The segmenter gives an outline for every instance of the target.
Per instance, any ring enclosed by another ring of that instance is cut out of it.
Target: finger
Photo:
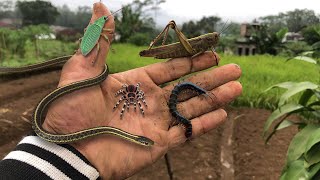
[[[215,128],[225,121],[227,114],[223,109],[218,109],[218,110],[208,113],[196,118],[192,119],[191,121],[193,129],[192,132],[192,138],[199,136],[206,133]],[[177,146],[185,142],[187,139],[185,136],[185,131],[183,127],[181,126],[173,126],[169,131],[169,148],[172,148]]]
[[[185,81],[194,83],[195,84],[207,90],[211,90],[228,82],[233,81],[234,81],[240,78],[241,74],[241,70],[239,66],[235,64],[229,64],[211,70],[199,73],[188,78]],[[165,92],[165,97],[169,102],[169,98],[172,90],[177,84],[178,83],[174,83],[162,88]],[[194,93],[181,93],[181,95],[179,95],[179,100],[181,101],[192,97],[196,95],[198,95]]]
[[[194,97],[186,101],[177,104],[177,108],[180,114],[181,114],[188,119],[191,119],[197,117],[214,110],[222,107],[231,102],[239,96],[241,95],[242,91],[242,87],[240,83],[235,81],[231,81],[209,92],[204,96],[202,95]]]
[[[72,82],[78,81],[92,77],[96,76],[101,73],[101,72],[104,67],[106,57],[108,53],[111,41],[113,36],[112,33],[115,27],[114,20],[113,16],[109,16],[107,21],[105,23],[103,29],[107,29],[111,30],[107,32],[102,31],[102,36],[99,34],[91,33],[93,35],[99,35],[99,39],[97,43],[99,43],[99,52],[98,49],[98,45],[95,46],[88,55],[85,56],[81,54],[80,50],[67,62],[63,68],[59,85],[60,86],[68,84]],[[111,14],[105,5],[101,3],[95,3],[93,7],[92,17],[88,26],[93,23],[99,18],[103,16],[107,16]],[[86,33],[90,33],[88,29],[87,29]],[[108,41],[107,41],[105,37],[108,37]],[[92,64],[92,62],[93,61],[96,63]]]
[[[147,73],[154,83],[158,85],[175,80],[183,76],[191,73],[194,72],[200,71],[211,67],[217,65],[217,62],[219,62],[219,58],[217,54],[215,53],[210,52],[206,52],[194,58],[186,57],[182,58],[178,58],[172,59],[168,61],[154,64],[147,66],[144,68]]]

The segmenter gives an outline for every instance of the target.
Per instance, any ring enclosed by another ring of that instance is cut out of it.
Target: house
[[[21,26],[22,21],[20,20],[22,19],[6,18],[2,18],[4,19],[0,19],[0,28],[7,28],[16,29]]]
[[[51,25],[50,28],[55,35],[57,39],[61,40],[74,41],[79,39],[80,38],[79,36],[79,32],[72,28],[61,26]]]
[[[240,36],[236,41],[236,47],[235,54],[240,55],[255,55],[256,53],[256,44],[252,41],[252,37],[253,31],[259,30],[260,28],[260,24],[258,23],[242,23],[240,29]]]
[[[304,40],[303,36],[299,33],[291,32],[287,32],[282,40],[282,43],[291,42],[301,41]]]

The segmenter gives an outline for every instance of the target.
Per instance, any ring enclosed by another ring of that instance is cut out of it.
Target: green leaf
[[[281,177],[280,180],[305,180],[310,179],[310,177],[307,171],[304,167],[304,161],[302,158],[291,163]]]
[[[268,91],[274,88],[283,88],[288,89],[295,85],[295,82],[282,82],[284,83],[280,83],[272,86],[263,91],[263,93]]]
[[[320,99],[320,91],[316,90],[314,90],[314,92],[317,98]]]
[[[312,48],[315,50],[320,49],[320,41],[315,43],[312,45]]]
[[[308,140],[307,145],[305,151],[307,154],[308,152],[312,147],[313,146],[318,143],[320,142],[320,127],[319,129],[315,129]]]
[[[306,51],[300,54],[304,55],[303,56],[311,55],[315,52],[313,51]]]
[[[272,112],[272,113],[267,120],[264,127],[263,136],[265,137],[268,130],[273,122],[277,119],[286,114],[294,111],[303,109],[304,107],[302,105],[298,104],[287,104],[279,108]]]
[[[314,131],[316,131],[320,126],[320,125],[308,124],[308,125],[304,127],[301,131],[296,134],[292,140],[288,148],[287,159],[287,165],[289,165],[294,161],[300,158],[305,152],[307,143],[309,138],[310,138]]]
[[[299,100],[299,104],[300,104],[304,106],[306,105],[310,98],[314,95],[314,91],[313,91],[309,89],[308,89],[304,91]]]
[[[272,136],[276,133],[276,131],[283,129],[292,125],[299,125],[302,123],[295,123],[289,120],[285,120],[278,122],[274,127],[270,133],[265,137],[265,142],[267,143]],[[285,118],[282,119],[284,119],[288,117],[290,114],[290,113],[286,115]]]
[[[277,39],[282,40],[287,32],[288,32],[288,28],[281,28],[277,33],[276,31],[276,35]]]
[[[301,60],[307,62],[315,64],[317,64],[317,61],[315,59],[305,56],[304,56],[300,55],[302,56],[297,56],[292,59],[299,60]]]
[[[297,82],[299,83],[294,83],[292,87],[287,90],[286,92],[281,95],[278,105],[279,107],[285,104],[290,97],[298,93],[307,89],[317,89],[319,87],[318,85],[311,82]]]
[[[315,111],[311,113],[315,116],[315,117],[320,119],[320,112],[319,111]]]
[[[320,101],[316,101],[311,103],[307,106],[309,107],[316,106],[320,106]]]
[[[306,162],[305,161],[305,166],[308,168],[313,165],[320,162],[320,150],[319,152],[320,147],[320,143],[319,142],[315,144],[304,154],[304,155]],[[317,132],[320,134],[320,131]],[[319,139],[318,141],[320,141]],[[308,144],[307,145],[308,147]]]
[[[289,120],[285,120],[283,121],[282,121],[280,125],[276,128],[277,131],[283,129],[292,125],[296,125],[297,124]]]
[[[310,168],[309,169],[309,177],[316,180],[320,178],[318,177],[314,177],[317,173],[319,177],[319,173],[318,173],[320,169],[320,163],[318,163],[316,164]]]

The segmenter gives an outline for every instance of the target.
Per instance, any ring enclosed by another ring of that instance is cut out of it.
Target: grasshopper
[[[81,41],[80,46],[80,51],[83,56],[87,56],[94,48],[95,47],[97,47],[96,54],[92,62],[93,65],[98,55],[100,48],[99,41],[101,35],[108,43],[110,42],[107,36],[101,32],[106,31],[112,33],[113,33],[113,30],[111,29],[105,29],[104,26],[109,17],[113,15],[123,9],[124,8],[122,8],[107,16],[103,16],[97,19],[93,24],[89,24],[87,28],[86,27],[83,37],[79,40]]]
[[[183,33],[179,30],[175,22],[176,21],[171,20],[164,29],[150,44],[149,48],[140,52],[140,56],[147,57],[153,57],[159,59],[173,58],[182,57],[187,57],[192,56],[192,58],[208,50],[214,51],[214,47],[215,48],[218,42],[220,35],[219,33],[215,32],[202,35],[189,39],[187,39]],[[168,34],[169,28],[172,28],[175,32],[180,42],[172,43],[173,44],[164,45]],[[156,42],[160,39],[163,34],[164,34],[162,45],[158,47],[152,48]]]

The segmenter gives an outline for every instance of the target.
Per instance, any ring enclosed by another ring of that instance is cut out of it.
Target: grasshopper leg
[[[101,34],[102,37],[109,43],[110,43],[108,36],[104,34]]]
[[[96,45],[97,49],[95,55],[95,56],[92,61],[91,64],[92,62],[92,66],[93,65],[98,57],[99,52],[100,50],[100,46],[98,42]]]
[[[197,53],[192,56],[191,59],[192,59],[196,57],[205,52],[206,51],[201,51]]]
[[[216,51],[214,47],[211,49],[211,50],[213,54],[214,55],[216,60],[216,62],[217,66],[219,62],[218,63],[218,59],[216,55],[215,54]]]

